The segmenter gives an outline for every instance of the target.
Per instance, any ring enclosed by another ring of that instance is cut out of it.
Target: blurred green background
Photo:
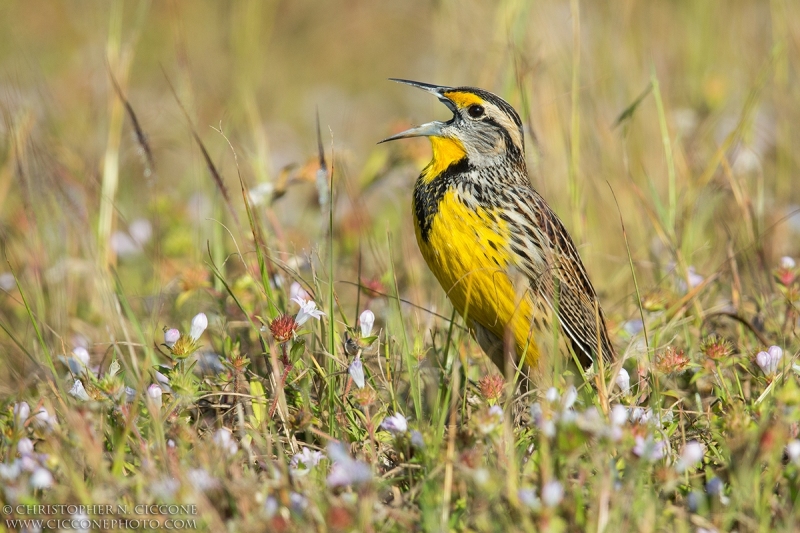
[[[325,208],[318,203],[316,113],[328,163],[333,165],[335,274],[343,302],[353,302],[359,278],[390,285],[392,263],[401,297],[449,316],[449,307],[417,251],[410,215],[410,187],[430,154],[425,140],[375,146],[378,141],[410,124],[448,118],[446,109],[425,93],[387,81],[391,76],[441,84],[478,86],[501,95],[519,110],[525,120],[531,180],[573,232],[614,328],[637,314],[633,284],[619,218],[625,221],[633,261],[644,290],[656,289],[675,264],[682,279],[691,265],[698,274],[730,276],[729,255],[741,258],[744,282],[757,286],[761,278],[747,267],[768,269],[781,255],[800,255],[800,199],[798,171],[800,4],[791,1],[649,2],[507,1],[503,2],[239,1],[190,1],[161,2],[33,1],[0,3],[0,242],[2,247],[0,321],[11,334],[0,333],[3,393],[21,389],[34,378],[23,350],[34,350],[34,332],[11,273],[15,273],[48,341],[65,352],[85,342],[99,361],[112,341],[127,335],[116,293],[120,285],[149,337],[211,305],[215,283],[204,269],[210,255],[234,279],[244,268],[229,255],[239,248],[251,267],[255,262],[236,167],[266,229],[265,242],[281,265],[307,274],[327,248]],[[223,177],[239,219],[239,228],[223,201],[192,135],[193,127]],[[149,166],[110,76],[116,78],[146,137],[155,165]],[[615,121],[656,81],[657,85],[619,125]],[[409,309],[418,329],[429,327],[430,315]],[[242,319],[221,309],[221,321]]]

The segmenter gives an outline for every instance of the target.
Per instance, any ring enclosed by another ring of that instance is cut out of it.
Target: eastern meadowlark
[[[433,159],[422,171],[414,186],[413,205],[417,241],[426,262],[483,349],[503,371],[508,354],[536,369],[550,352],[564,353],[569,343],[583,366],[588,366],[599,351],[607,362],[615,357],[598,300],[572,239],[559,218],[531,185],[526,169],[522,122],[516,111],[500,97],[478,88],[438,86],[406,80],[393,79],[432,93],[453,112],[453,118],[446,122],[429,122],[381,141],[427,136],[432,144]],[[560,329],[562,341],[555,344],[551,341],[559,336],[554,327],[554,316]]]

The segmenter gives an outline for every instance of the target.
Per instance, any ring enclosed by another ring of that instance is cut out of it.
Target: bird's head
[[[427,91],[433,94],[453,112],[453,118],[446,122],[438,121],[430,122],[405,131],[381,141],[385,142],[398,139],[425,136],[430,139],[433,149],[433,165],[445,168],[450,164],[467,157],[471,166],[480,168],[495,165],[508,158],[520,163],[524,160],[524,139],[521,119],[513,107],[500,97],[484,90],[472,87],[457,87],[439,86],[401,79],[392,79]]]

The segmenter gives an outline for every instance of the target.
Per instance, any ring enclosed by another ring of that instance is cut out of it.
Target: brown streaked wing
[[[557,311],[562,328],[571,341],[583,364],[588,366],[598,346],[595,308],[597,304],[600,316],[600,339],[604,360],[611,361],[616,357],[607,332],[604,314],[597,301],[596,294],[572,239],[561,221],[541,196],[530,187],[518,186],[508,190],[504,196],[507,201],[506,206],[514,215],[506,217],[512,237],[511,251],[515,256],[517,266],[529,277],[534,294],[545,299],[549,307]],[[535,249],[544,260],[542,265],[530,260]],[[556,301],[556,286],[558,286],[558,296]]]

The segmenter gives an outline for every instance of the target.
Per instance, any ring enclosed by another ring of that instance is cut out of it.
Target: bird
[[[513,107],[499,96],[480,88],[465,86],[451,87],[393,78],[389,79],[433,93],[454,115],[450,120],[429,122],[389,137],[381,142],[426,136],[432,145],[432,158],[417,179],[413,189],[412,211],[417,242],[425,261],[484,352],[504,372],[523,361],[532,369],[544,372],[543,365],[557,355],[570,356],[570,347],[583,367],[589,367],[599,354],[608,363],[617,358],[598,298],[572,238],[559,217],[534,188],[527,173],[522,120]]]

